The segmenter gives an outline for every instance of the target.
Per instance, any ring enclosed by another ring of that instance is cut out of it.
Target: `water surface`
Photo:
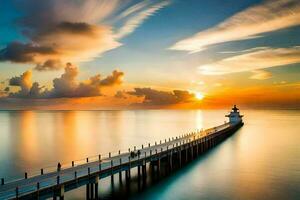
[[[185,111],[152,110],[148,111],[0,111],[0,177],[11,178],[22,177],[25,171],[32,172],[39,171],[40,167],[55,166],[57,162],[67,163],[97,154],[106,154],[120,150],[126,150],[130,147],[141,145],[180,135],[196,129],[207,128],[224,123],[226,111],[222,110],[191,110]],[[140,193],[131,193],[127,198],[138,199],[274,199],[299,199],[300,193],[300,111],[272,111],[244,110],[245,118],[245,126],[234,135],[223,143],[191,164],[168,177],[150,184]],[[66,199],[81,199],[85,198],[84,187],[66,194]],[[100,190],[103,197],[112,198],[109,180],[104,180]]]

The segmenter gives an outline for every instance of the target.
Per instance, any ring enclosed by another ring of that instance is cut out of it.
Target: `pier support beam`
[[[157,165],[157,169],[159,173],[161,169],[161,158],[158,158]]]
[[[56,190],[55,192],[54,190],[53,200],[59,199],[60,200],[64,200],[64,185],[59,186]]]
[[[119,174],[119,182],[121,185],[122,181],[122,171],[120,171]]]
[[[190,146],[191,152],[191,160],[195,159],[194,158],[194,146],[192,142]]]
[[[173,152],[171,151],[168,157],[170,159],[168,159],[170,171],[172,171],[173,167]]]
[[[94,177],[91,181],[91,182],[86,185],[86,198],[87,200],[91,200],[98,199],[99,197],[98,188],[99,179],[98,177]]]
[[[129,181],[130,179],[130,169],[129,169],[125,171],[125,175],[126,181]]]
[[[142,175],[143,179],[145,179],[147,174],[146,173],[146,162],[144,162],[142,166]]]
[[[199,155],[199,140],[197,140],[196,143],[196,152],[198,158]]]
[[[185,148],[185,163],[189,162],[188,161],[188,148]]]
[[[141,165],[138,165],[138,179],[142,178],[141,177]]]
[[[181,160],[182,155],[181,157],[182,151],[180,146],[178,153],[179,159],[179,167],[181,167],[182,163],[182,158]]]

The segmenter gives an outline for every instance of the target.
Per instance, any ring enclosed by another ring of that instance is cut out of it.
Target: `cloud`
[[[250,79],[264,80],[268,79],[272,77],[272,73],[262,70],[255,70],[251,72],[254,73],[251,77],[250,75]]]
[[[101,80],[101,85],[106,86],[118,85],[122,83],[124,75],[124,73],[116,70],[114,70],[112,74],[112,75],[107,76],[105,79]]]
[[[58,54],[53,47],[48,46],[50,47],[36,45],[32,43],[28,43],[26,44],[19,42],[13,42],[9,44],[8,44],[6,48],[0,50],[0,61],[4,61],[9,60],[13,62],[20,63],[35,62],[35,58],[39,56],[54,56]]]
[[[126,12],[125,10],[123,17],[130,15],[135,12],[135,15],[131,16],[119,30],[117,34],[116,35],[117,38],[121,38],[126,36],[133,32],[135,29],[147,19],[154,14],[159,10],[170,4],[170,1],[164,1],[151,5],[149,0],[144,2],[141,2],[141,3],[134,7],[129,8]]]
[[[253,52],[260,50],[265,50],[270,48],[268,47],[256,47],[248,49],[237,51],[223,51],[218,53],[225,54],[239,54]]]
[[[300,62],[300,47],[292,47],[290,48],[270,48],[256,51],[235,56],[223,59],[214,63],[209,64],[201,65],[198,69],[201,74],[208,75],[219,75],[239,72],[250,71],[272,67],[280,66],[298,63]]]
[[[249,38],[261,37],[261,34],[286,28],[300,25],[300,5],[299,0],[265,0],[262,4],[256,5],[238,13],[221,23],[209,29],[200,32],[191,37],[182,40],[174,44],[170,49],[187,51],[191,53],[202,51],[208,48],[209,46],[226,42],[251,39]]]
[[[181,90],[173,90],[173,92],[171,92],[161,91],[149,88],[135,88],[134,91],[128,92],[128,94],[139,97],[144,97],[144,99],[143,104],[148,105],[166,105],[173,104],[190,102],[196,99],[194,94],[187,91]]]
[[[26,42],[16,41],[8,43],[4,48],[0,50],[0,61],[7,61],[19,63],[31,63],[36,65],[35,69],[40,71],[51,70],[56,70],[62,68],[64,64],[71,61],[76,62],[88,61],[122,45],[119,40],[131,33],[145,20],[167,4],[165,0],[159,0],[152,2],[151,1],[136,3],[132,0],[127,1],[117,0],[80,0],[76,1],[68,0],[45,0],[41,1],[31,0],[13,0],[21,15],[17,22],[18,27],[21,32],[26,38]]]
[[[9,85],[12,86],[16,86],[20,87],[20,91],[17,92],[12,95],[19,96],[26,96],[30,91],[32,84],[32,80],[31,82],[32,76],[32,72],[30,71],[25,71],[21,76],[13,77],[10,79],[9,80]]]
[[[57,70],[61,68],[62,68],[63,65],[61,61],[56,59],[50,59],[48,60],[47,60],[43,63],[38,63],[34,69],[38,71],[46,71]]]
[[[114,97],[120,99],[127,99],[127,93],[124,91],[117,91]]]
[[[124,75],[124,73],[116,70],[110,75],[103,79],[102,80],[100,74],[91,77],[87,80],[80,82],[77,79],[79,72],[78,68],[70,63],[69,62],[65,68],[65,71],[60,77],[53,80],[53,88],[49,89],[42,87],[36,82],[32,83],[32,75],[31,71],[26,71],[20,76],[11,78],[9,81],[9,86],[17,86],[21,88],[18,92],[10,93],[8,97],[19,98],[45,99],[52,98],[64,98],[87,97],[93,97],[102,95],[101,91],[102,87],[105,87],[119,85],[122,83],[122,78]]]

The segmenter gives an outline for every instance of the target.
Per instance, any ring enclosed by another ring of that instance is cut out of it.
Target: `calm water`
[[[226,111],[222,110],[204,111],[199,110],[185,111],[170,111],[159,110],[155,111],[24,111],[16,112],[0,111],[0,177],[11,178],[22,177],[25,171],[37,171],[42,167],[55,166],[58,161],[65,163],[84,158],[88,156],[129,149],[128,147],[138,146],[185,133],[197,129],[206,128],[224,123]],[[151,181],[142,192],[130,192],[129,198],[136,199],[225,199],[273,199],[277,200],[288,199],[300,199],[300,111],[265,111],[245,110],[245,126],[230,138],[220,145],[194,162],[173,174],[158,181]],[[112,189],[108,179],[101,182],[100,194],[105,198],[117,197],[114,193],[122,188],[117,186]],[[66,194],[66,199],[83,199],[85,195],[83,187]]]

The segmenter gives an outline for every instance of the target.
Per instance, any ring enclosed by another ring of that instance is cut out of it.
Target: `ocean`
[[[114,185],[110,185],[110,178],[105,179],[100,182],[100,197],[104,199],[183,199],[192,199],[215,200],[224,199],[263,200],[268,199],[277,200],[288,199],[295,200],[300,198],[300,110],[240,110],[245,115],[244,119],[245,125],[232,136],[222,143],[184,167],[170,175],[163,175],[155,179],[149,179],[143,188],[137,188],[134,178],[129,189],[118,183],[117,178]],[[110,152],[115,153],[119,150],[125,151],[135,146],[139,147],[171,137],[175,137],[198,129],[213,127],[224,123],[226,115],[230,110],[129,110],[127,111],[0,111],[0,178],[4,177],[7,181],[23,177],[25,171],[30,176],[39,172],[40,168],[45,168],[57,165],[57,162],[66,163],[99,154],[106,155]],[[65,194],[65,199],[85,199],[85,188],[81,187]]]

